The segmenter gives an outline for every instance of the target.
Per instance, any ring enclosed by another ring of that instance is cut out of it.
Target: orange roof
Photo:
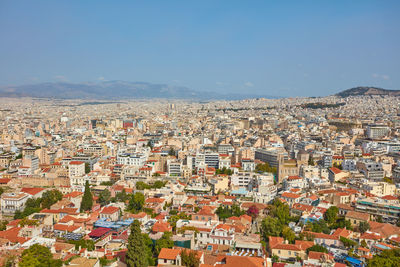
[[[166,248],[162,248],[158,256],[159,259],[175,260],[180,253],[182,251],[179,249],[174,249]]]
[[[398,198],[394,196],[390,195],[385,195],[387,196],[383,196],[382,199],[389,200],[397,200]]]
[[[80,161],[71,161],[70,160],[69,165],[80,165],[85,163],[81,161]]]
[[[222,261],[226,264],[221,265],[217,265],[215,266],[220,266],[239,267],[245,267],[243,266],[250,267],[263,267],[264,265],[264,258],[245,256],[225,256]]]
[[[333,256],[329,254],[321,252],[311,251],[310,251],[308,255],[308,259],[317,259],[315,260],[325,259],[334,260]]]
[[[166,199],[160,198],[147,198],[146,201],[146,203],[163,203],[165,200]]]
[[[119,208],[117,207],[110,206],[108,207],[104,207],[102,211],[101,210],[101,214],[114,214],[115,212],[119,212]]]
[[[290,176],[286,179],[289,180],[294,180],[303,179],[301,177],[297,176]]]
[[[45,189],[43,188],[23,188],[22,187],[21,192],[24,192],[33,196],[34,195],[35,195],[43,191]]]
[[[18,227],[14,227],[4,231],[0,231],[0,238],[3,238],[8,240],[13,243],[23,243],[30,239],[28,239],[21,237],[18,236],[20,231],[23,228]]]
[[[342,172],[341,170],[335,167],[332,167],[328,169],[331,170],[334,174],[338,174]]]
[[[11,179],[3,178],[0,179],[0,184],[6,184],[11,181]]]
[[[288,192],[284,192],[282,195],[282,197],[289,198],[291,198],[295,199],[301,197],[301,195],[293,193]]]
[[[281,237],[279,237],[269,236],[269,244],[271,248],[276,248],[274,247],[278,244],[282,244],[284,241],[285,240]]]
[[[157,233],[158,232],[168,232],[172,230],[172,228],[168,222],[163,222],[157,221],[153,226],[152,231]]]
[[[62,197],[66,198],[73,198],[83,195],[83,192],[75,191],[72,192],[67,194]]]
[[[72,225],[56,224],[53,226],[54,230],[68,232],[72,232],[79,228],[79,226]]]

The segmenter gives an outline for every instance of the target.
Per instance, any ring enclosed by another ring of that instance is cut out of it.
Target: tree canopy
[[[144,267],[149,265],[146,252],[145,247],[145,240],[141,232],[139,220],[135,220],[131,225],[130,230],[130,234],[128,238],[128,248],[126,256],[126,263],[128,267]]]
[[[161,238],[156,241],[155,246],[155,252],[157,256],[160,252],[162,248],[172,248],[174,245],[174,243],[171,238],[172,238],[172,233],[170,232],[165,232]]]
[[[136,194],[132,194],[130,200],[129,199],[128,210],[129,210],[134,213],[138,213],[138,212],[142,211],[145,203],[145,198],[143,194],[139,192],[134,193]]]
[[[328,253],[328,249],[320,245],[316,244],[317,245],[312,245],[314,246],[310,247],[306,250],[307,254],[311,251],[319,252]]]
[[[267,162],[263,164],[257,164],[256,167],[256,172],[268,172],[272,173],[277,174],[277,168],[275,167],[271,167]]]
[[[372,259],[369,260],[368,265],[369,266],[374,267],[393,266],[399,266],[400,258],[400,249],[392,249],[390,250],[385,250],[379,254],[374,255]]]
[[[225,207],[219,206],[216,211],[216,213],[218,216],[220,220],[224,220],[230,217],[234,216],[238,216],[238,217],[244,214],[245,214],[245,212],[241,210],[239,206],[237,205],[232,205],[232,207]]]
[[[186,249],[182,251],[181,255],[182,265],[188,267],[198,267],[200,264],[200,260],[197,256],[197,254],[195,251],[191,250],[188,252]]]
[[[61,267],[62,265],[62,261],[53,259],[53,255],[50,251],[50,249],[44,246],[42,246],[38,244],[35,244],[30,247],[22,252],[22,256],[20,261],[19,264],[20,267],[47,267],[45,266],[51,267],[55,266],[56,267]]]
[[[24,218],[45,208],[49,208],[54,204],[57,202],[62,199],[62,193],[57,190],[53,190],[44,192],[41,198],[29,198],[26,203],[23,211],[17,211],[14,215],[14,219],[20,219]]]
[[[91,209],[93,205],[93,199],[89,184],[89,183],[90,182],[86,181],[84,194],[82,200],[81,205],[81,209],[80,207],[81,212],[87,211],[91,210]]]

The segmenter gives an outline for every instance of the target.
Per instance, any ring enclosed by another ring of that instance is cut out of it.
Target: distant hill
[[[178,99],[195,99],[199,100],[222,99],[234,100],[238,99],[264,97],[267,98],[275,98],[271,96],[250,95],[240,94],[221,94],[214,92],[204,92],[196,91],[186,87],[180,86],[173,86],[165,84],[155,84],[144,82],[130,82],[115,80],[117,81],[106,81],[98,83],[83,83],[53,82],[15,86],[6,86],[0,87],[0,97],[30,97],[45,98],[68,99],[107,99],[111,100],[132,99],[155,98]]]
[[[377,95],[396,96],[400,96],[400,90],[390,90],[374,87],[356,87],[354,88],[348,89],[336,94],[336,96],[344,97],[355,96],[360,96]]]

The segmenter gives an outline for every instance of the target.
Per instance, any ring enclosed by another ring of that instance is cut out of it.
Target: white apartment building
[[[388,126],[382,125],[378,125],[374,124],[372,125],[368,125],[367,127],[367,131],[366,133],[368,138],[373,139],[378,139],[386,136],[390,133],[390,129]]]
[[[178,161],[174,160],[168,160],[167,164],[168,170],[168,174],[171,176],[180,176],[182,171],[182,163]]]
[[[70,161],[69,164],[69,176],[70,178],[75,177],[81,177],[85,175],[85,163],[81,161]]]
[[[256,179],[256,175],[255,173],[245,172],[239,172],[237,173],[232,175],[231,178],[231,185],[233,186],[237,186],[246,188],[250,185],[248,184],[255,184],[257,180]]]
[[[26,201],[30,198],[30,195],[26,193],[22,192],[18,193],[5,193],[1,195],[1,212],[5,214],[13,214],[17,211],[21,211],[24,209]]]
[[[117,163],[120,164],[132,166],[136,166],[141,167],[146,163],[147,158],[144,154],[140,153],[123,153],[125,154],[121,154],[117,155]]]

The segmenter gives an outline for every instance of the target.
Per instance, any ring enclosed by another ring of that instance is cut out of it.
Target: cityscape
[[[399,53],[391,55],[392,61],[365,56],[383,69],[372,74],[359,63],[356,71],[350,63],[334,67],[334,63],[325,62],[332,75],[328,79],[318,62],[312,68],[318,77],[312,82],[303,81],[309,74],[293,78],[297,85],[290,89],[290,75],[282,74],[279,87],[273,78],[258,72],[259,80],[251,79],[243,68],[243,77],[236,81],[237,74],[226,57],[226,77],[233,77],[229,82],[219,82],[211,75],[220,62],[209,63],[210,73],[202,72],[204,82],[195,87],[196,79],[185,73],[191,66],[182,64],[179,57],[161,73],[153,65],[162,61],[142,63],[143,69],[130,77],[112,74],[117,65],[110,61],[110,70],[94,82],[89,73],[103,64],[100,56],[91,63],[78,57],[81,52],[60,44],[54,46],[66,53],[53,59],[68,62],[69,48],[77,53],[73,67],[54,62],[54,73],[44,66],[28,67],[36,56],[25,43],[8,45],[19,39],[6,29],[21,9],[14,3],[0,3],[0,33],[9,40],[0,46],[5,60],[0,64],[0,110],[0,266],[41,267],[49,266],[100,267],[184,266],[190,267],[289,267],[400,266],[400,112]],[[294,4],[263,3],[258,11],[244,3],[207,3],[197,4],[159,3],[102,3],[91,5],[98,14],[108,13],[122,26],[121,17],[130,23],[137,42],[135,19],[125,13],[144,9],[149,15],[162,5],[166,10],[160,19],[144,27],[150,33],[164,17],[190,10],[188,17],[179,17],[178,22],[194,23],[191,16],[201,13],[203,21],[194,28],[207,40],[203,31],[221,27],[231,27],[211,17],[223,9],[230,23],[243,26],[231,31],[251,31],[250,22],[266,23],[263,13],[275,8],[291,7],[290,12],[294,12]],[[21,23],[11,27],[35,30],[37,14],[44,15],[41,33],[32,39],[32,47],[45,36],[52,37],[51,46],[61,40],[46,21],[49,16],[58,26],[73,23],[70,19],[98,15],[71,11],[76,2],[43,3],[37,1]],[[386,6],[378,1],[352,2],[337,1],[341,11],[349,7],[349,18],[357,20],[362,15],[376,14],[375,21],[387,15],[387,24],[399,33],[398,3],[389,1]],[[179,28],[177,32],[161,31],[165,36],[149,46],[166,47],[174,54],[175,37],[180,34],[194,41],[195,37]],[[386,45],[370,43],[384,48],[378,53],[390,53],[400,43],[397,37],[385,35],[389,30],[376,27]],[[328,13],[327,21],[339,23],[330,3],[312,5],[306,1],[308,6]],[[235,49],[258,49],[255,38],[239,44]],[[202,64],[200,59],[184,50],[193,44],[182,44],[182,53],[190,60]],[[173,81],[173,68],[180,70],[187,79]],[[18,63],[19,48],[29,53],[20,56],[27,64]],[[197,48],[201,56],[211,59],[210,52]],[[117,39],[114,48],[129,51]],[[47,57],[53,57],[52,51],[43,52],[43,66]],[[217,47],[219,38],[232,38],[229,34],[218,37],[213,33]],[[312,27],[318,27],[319,18],[312,17]],[[235,44],[225,43],[228,55]],[[238,14],[247,14],[241,22],[236,21]],[[120,28],[110,22],[110,32]],[[341,75],[341,68],[355,79]],[[59,11],[52,15],[45,14],[45,10]],[[135,47],[135,42],[127,37],[126,42]],[[365,46],[351,47],[353,53]],[[39,77],[26,79],[29,72]],[[309,21],[300,15],[300,24]],[[105,48],[116,56],[119,51]],[[125,69],[132,66],[119,61]],[[358,41],[364,31],[352,39]],[[364,69],[367,78],[359,78]],[[74,70],[88,77],[83,79]],[[167,24],[175,21],[168,16]],[[280,72],[286,72],[276,63]]]

